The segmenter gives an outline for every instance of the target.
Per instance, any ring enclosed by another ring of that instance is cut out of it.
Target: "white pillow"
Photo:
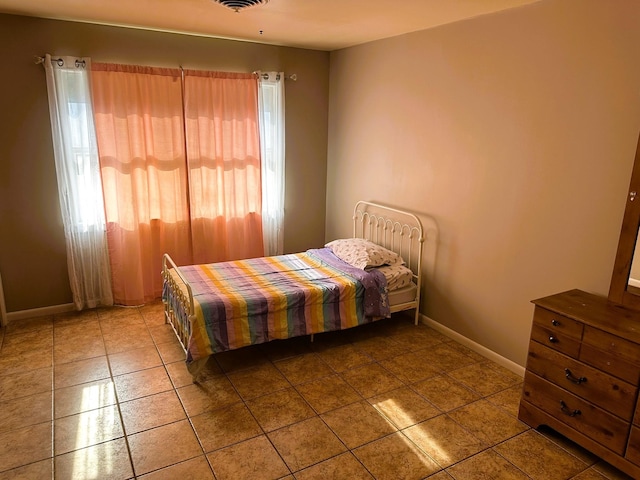
[[[403,259],[396,253],[372,242],[368,240],[360,238],[348,238],[335,240],[326,244],[325,247],[330,248],[337,257],[355,267],[363,269],[385,265],[405,264]]]

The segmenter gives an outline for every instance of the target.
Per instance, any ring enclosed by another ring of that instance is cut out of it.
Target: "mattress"
[[[343,329],[387,317],[390,313],[383,274],[377,271],[367,271],[351,266],[335,256],[328,248],[301,253],[210,264],[179,267],[180,272],[191,286],[195,311],[188,338],[187,365],[214,353],[279,339]],[[176,272],[169,271],[176,287],[184,292],[185,286],[177,277]],[[167,290],[164,296],[169,299],[175,295]],[[181,305],[176,303],[175,310],[182,310]],[[183,318],[186,312],[182,311],[178,314]],[[165,290],[171,286],[165,283]]]

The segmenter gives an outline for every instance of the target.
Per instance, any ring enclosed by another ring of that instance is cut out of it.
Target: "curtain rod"
[[[45,60],[45,56],[34,56],[34,64],[42,64]],[[297,81],[297,75],[295,74],[285,75],[285,79],[288,80]],[[52,58],[51,61],[56,62],[59,66],[63,66],[63,58]],[[82,60],[76,60],[75,66],[77,67],[81,65],[84,67],[86,61]],[[257,75],[261,74],[263,79],[267,79],[270,77],[265,73],[261,73],[257,71],[251,72]],[[277,76],[277,80],[281,79],[279,74]],[[182,69],[182,66],[179,67]]]
[[[34,63],[37,64],[41,64],[45,62],[45,57],[39,56],[35,56],[34,59]],[[81,60],[77,59],[75,61],[75,66],[85,68],[86,64],[85,60]],[[64,60],[61,58],[51,58],[51,61],[57,63],[61,68],[64,64]]]
[[[297,81],[297,75],[294,73],[295,74],[285,75],[285,80],[288,80]],[[258,75],[261,75],[264,80],[265,78],[265,80],[269,78],[269,75],[267,73],[263,73],[259,71],[255,71],[251,73]],[[280,79],[280,74],[278,73],[276,77],[276,81]]]

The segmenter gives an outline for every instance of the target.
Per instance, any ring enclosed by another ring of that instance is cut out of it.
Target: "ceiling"
[[[0,13],[4,13],[173,32],[329,51],[428,28],[533,3],[541,0],[284,0],[270,0],[267,4],[247,8],[237,13],[210,0],[0,0]]]

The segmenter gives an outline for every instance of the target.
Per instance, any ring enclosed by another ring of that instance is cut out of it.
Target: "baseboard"
[[[493,361],[501,366],[524,378],[525,368],[475,342],[428,317],[420,313],[420,319],[422,323],[432,328],[442,334],[465,346],[475,352]]]
[[[9,323],[26,319],[68,312],[75,310],[75,306],[72,302],[68,304],[64,304],[46,307],[11,312],[6,313],[6,321]]]

